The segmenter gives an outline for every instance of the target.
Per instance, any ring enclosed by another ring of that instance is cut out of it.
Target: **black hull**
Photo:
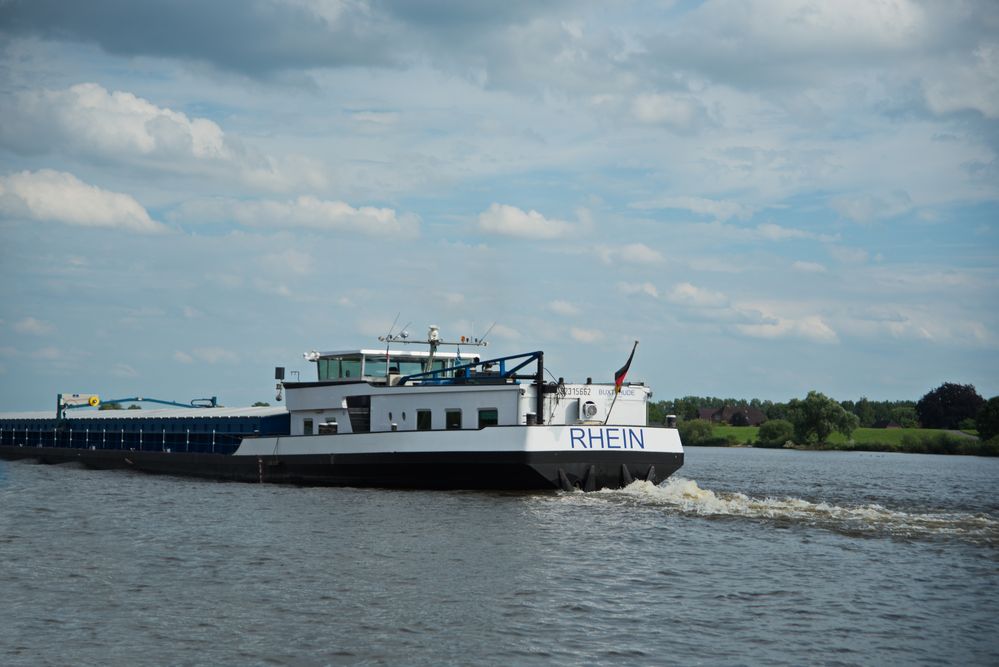
[[[150,473],[258,483],[278,483],[313,486],[341,486],[418,489],[469,489],[528,490],[620,488],[638,479],[661,482],[682,466],[684,454],[628,451],[482,452],[450,452],[268,456],[239,456],[212,454],[66,448],[1,446],[0,459],[33,459],[52,464],[76,462],[95,469],[127,469]]]

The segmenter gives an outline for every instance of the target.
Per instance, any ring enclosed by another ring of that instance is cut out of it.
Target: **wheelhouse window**
[[[376,357],[369,356],[365,358],[364,369],[364,375],[370,377],[386,377],[386,359],[384,356]]]
[[[417,410],[416,425],[417,430],[421,430],[428,431],[432,429],[432,414],[430,410]]]
[[[319,377],[319,381],[330,380],[334,380],[339,379],[341,375],[340,368],[340,359],[335,358],[333,359],[320,359],[317,361]]]
[[[368,355],[363,357],[357,356],[322,358],[317,360],[318,379],[322,381],[357,380],[363,377],[374,378],[385,378],[388,372],[405,376],[424,372],[425,360],[421,358],[393,356],[388,359],[383,355]],[[449,359],[435,359],[432,363],[432,370],[439,371],[447,369],[454,365]],[[444,377],[450,377],[451,373],[447,372]]]
[[[494,426],[498,425],[498,410],[495,408],[483,408],[478,410],[478,426],[480,429],[488,426]]]
[[[462,414],[460,409],[448,409],[445,413],[445,428],[449,430],[461,429],[462,425]]]
[[[361,360],[359,359],[341,359],[341,379],[359,379],[361,376]]]
[[[303,420],[303,431],[305,435],[314,435],[314,424],[313,419],[307,418]]]
[[[349,379],[359,379],[361,376],[361,360],[358,356],[357,358],[336,358],[320,359],[317,362],[318,378],[321,381]]]

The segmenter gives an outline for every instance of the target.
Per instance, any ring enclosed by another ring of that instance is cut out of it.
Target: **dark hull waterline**
[[[257,483],[277,483],[316,486],[341,486],[422,489],[495,489],[528,490],[621,488],[635,480],[663,481],[683,465],[683,453],[593,451],[515,452],[443,452],[262,456],[250,456],[152,451],[3,446],[0,450],[0,459],[31,459],[53,464],[76,462],[95,469],[126,469],[149,473]]]

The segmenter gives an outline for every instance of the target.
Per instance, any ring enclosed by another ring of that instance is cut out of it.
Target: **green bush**
[[[976,439],[954,436],[944,432],[938,432],[932,434],[920,436],[906,434],[902,438],[898,450],[909,453],[952,454],[976,454],[979,443]]]
[[[756,443],[757,447],[776,448],[783,447],[786,442],[793,439],[794,428],[790,421],[779,419],[767,421],[759,427],[758,437]]]
[[[958,453],[967,455],[988,456],[999,456],[999,436],[995,436],[989,440],[975,440],[967,439],[959,445]]]
[[[989,441],[999,435],[999,396],[988,399],[976,416],[976,423],[980,438],[984,441]]]
[[[714,425],[710,421],[699,419],[685,420],[679,423],[678,428],[682,443],[688,445],[703,445],[713,438]]]

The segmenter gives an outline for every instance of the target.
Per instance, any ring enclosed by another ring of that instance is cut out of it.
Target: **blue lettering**
[[[599,429],[596,430],[597,436],[596,440],[598,440],[600,444],[600,448],[602,449],[605,447],[603,437],[603,432]],[[589,448],[593,448],[594,444],[594,429],[588,429],[589,433]]]
[[[640,447],[638,448],[645,449],[644,440],[644,430],[640,429],[629,429],[629,447],[633,449],[636,443]]]
[[[612,444],[612,442],[620,439],[623,443],[624,438],[618,435],[618,429],[612,428],[606,429],[607,435],[607,443],[606,445],[608,449],[618,449],[623,448],[623,445],[618,445]]]
[[[578,441],[581,448],[586,448],[586,445],[584,441],[584,432],[582,428],[570,428],[570,447],[574,449],[575,447],[575,443]]]

